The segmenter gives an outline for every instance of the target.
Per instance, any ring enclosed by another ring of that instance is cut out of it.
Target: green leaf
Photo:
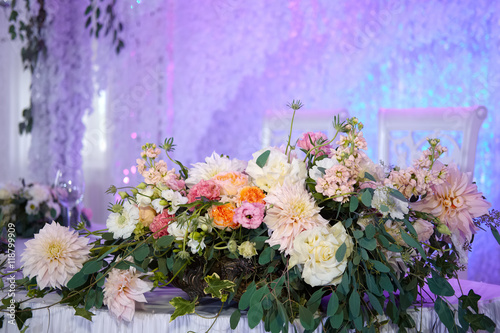
[[[175,236],[167,235],[159,238],[156,243],[158,247],[162,248],[166,248],[170,246],[175,239]]]
[[[114,240],[113,235],[113,233],[107,232],[108,233],[103,233],[101,237],[105,240]]]
[[[376,260],[370,260],[370,261],[373,265],[376,270],[380,272],[385,273],[390,272],[390,271],[389,267],[388,267],[381,262]]]
[[[250,306],[250,300],[254,293],[256,289],[256,286],[254,281],[252,281],[252,282],[247,288],[245,292],[241,297],[239,302],[238,305],[239,310],[243,310],[242,311],[246,309]]]
[[[331,316],[335,315],[339,307],[339,301],[338,297],[335,292],[333,292],[330,297],[330,299],[328,303],[327,311],[327,315],[331,317]]]
[[[353,290],[349,299],[349,309],[351,313],[353,318],[356,318],[358,315],[359,317],[360,309],[360,297],[357,291],[358,290]]]
[[[314,329],[314,317],[312,312],[304,306],[300,305],[299,308],[299,315],[300,321],[302,325],[306,330],[310,330]]]
[[[181,297],[176,297],[169,301],[169,302],[175,309],[170,319],[170,323],[171,322],[176,318],[187,314],[191,314],[195,312],[195,306],[197,299],[196,297],[193,301],[190,301],[186,300]]]
[[[265,265],[269,263],[272,259],[274,252],[274,250],[270,247],[266,247],[262,252],[259,257],[259,259],[258,261],[260,265]]]
[[[119,262],[114,266],[114,268],[124,270],[126,270],[130,268],[130,262],[123,260]]]
[[[165,277],[168,273],[167,265],[166,263],[166,259],[164,258],[158,258],[158,267],[159,271],[165,275]]]
[[[352,196],[350,200],[349,207],[350,212],[355,212],[358,207],[359,203],[359,199],[355,196]]]
[[[117,250],[117,248],[109,246],[110,247],[104,247],[100,252],[99,251],[100,255],[97,260],[101,260],[105,258],[108,255],[113,252]]]
[[[376,182],[376,180],[370,173],[366,172],[364,174],[364,178],[365,178],[371,181]]]
[[[133,252],[133,256],[136,261],[138,262],[142,262],[149,254],[149,247],[147,244],[143,244]]]
[[[269,293],[269,289],[265,286],[261,288],[260,288],[254,292],[250,300],[250,307],[256,304],[256,303],[260,303],[265,294],[267,294]]]
[[[404,195],[399,191],[395,189],[391,189],[390,187],[389,192],[393,197],[394,197],[404,202],[408,202],[408,201]]]
[[[95,305],[96,297],[96,293],[95,289],[90,289],[87,294],[85,299],[85,310],[89,310]]]
[[[454,321],[454,317],[453,313],[446,302],[440,297],[438,297],[435,302],[434,304],[434,308],[439,317],[441,321],[447,328],[450,332],[455,332],[456,330],[456,326]]]
[[[263,309],[261,303],[258,303],[251,307],[250,308],[248,312],[247,311],[248,324],[251,329],[255,328],[261,321],[263,317]]]
[[[336,260],[339,262],[343,261],[346,253],[347,247],[345,243],[342,243],[342,244],[337,250],[335,254]]]
[[[384,213],[389,211],[389,209],[386,205],[382,204],[380,206],[380,212]]]
[[[407,228],[413,236],[417,238],[418,240],[418,235],[412,224],[407,220],[409,219],[404,219],[404,222]]]
[[[226,301],[229,293],[234,291],[236,285],[233,281],[225,280],[221,280],[217,273],[213,273],[212,275],[204,277],[204,279],[208,285],[204,290],[205,293],[210,294],[215,298],[219,298],[222,302]]]
[[[319,289],[309,298],[306,305],[309,310],[314,313],[318,309],[321,302],[322,298],[326,291],[327,290]]]
[[[427,257],[420,243],[415,240],[414,238],[409,235],[404,231],[400,227],[400,231],[403,241],[410,246],[416,248],[420,254],[424,259],[427,259]]]
[[[370,224],[366,226],[365,230],[365,234],[368,239],[370,239],[374,238],[376,231],[375,226],[371,224]]]
[[[362,195],[361,198],[362,203],[367,207],[369,208],[371,207],[372,195],[369,190],[365,190]]]
[[[493,226],[491,226],[491,231],[493,235],[498,243],[499,245],[500,243],[500,235],[497,229]]]
[[[82,272],[87,275],[90,274],[98,272],[102,267],[103,263],[103,261],[90,261],[86,263],[85,263],[83,267],[82,268]]]
[[[75,308],[75,314],[76,316],[80,316],[90,321],[92,321],[92,316],[96,315],[95,314],[83,308]]]
[[[103,303],[103,296],[104,298],[103,292],[101,288],[97,288],[96,291],[96,297],[95,306],[98,310],[99,309],[102,307]]]
[[[458,299],[463,302],[463,306],[466,310],[469,306],[470,307],[477,313],[479,312],[478,305],[479,299],[480,301],[481,296],[477,294],[471,289],[468,294],[469,295],[463,295]]]
[[[88,15],[92,10],[92,6],[90,5],[89,4],[86,8],[85,13],[85,15]]]
[[[455,292],[453,288],[449,282],[443,277],[439,275],[436,271],[432,270],[432,278],[428,278],[427,281],[428,285],[430,289],[435,295],[446,296],[452,296],[456,293]]]
[[[364,235],[363,231],[359,230],[354,230],[353,233],[354,238],[356,239],[360,239]]]
[[[368,239],[364,237],[360,239],[359,238],[358,242],[362,247],[370,251],[372,251],[376,249],[377,245],[377,243],[375,239]]]
[[[230,326],[232,330],[235,330],[238,325],[239,322],[241,317],[241,312],[237,309],[231,314],[230,319]]]
[[[344,318],[344,317],[343,313],[338,313],[340,314],[336,314],[330,317],[330,323],[332,327],[332,328],[337,329],[342,325]]]
[[[89,275],[86,275],[80,271],[81,272],[76,273],[68,282],[67,287],[71,289],[75,289],[81,286],[86,283],[88,276]]]
[[[256,163],[259,167],[263,168],[265,165],[270,155],[270,150],[267,150],[264,152],[257,158]]]

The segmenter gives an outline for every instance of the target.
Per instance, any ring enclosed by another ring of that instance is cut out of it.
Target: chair
[[[329,139],[333,138],[335,131],[333,127],[334,116],[339,115],[342,122],[349,117],[348,111],[344,109],[336,110],[305,110],[301,109],[296,112],[293,125],[292,138],[292,145],[304,132],[313,131],[315,132],[320,131],[326,134]],[[293,111],[289,110],[285,111],[267,111],[264,116],[262,134],[262,147],[275,146],[280,146],[286,143],[288,139]]]
[[[483,106],[466,107],[428,108],[394,109],[380,109],[378,115],[379,159],[387,164],[403,167],[409,166],[412,161],[418,158],[423,150],[428,147],[426,137],[441,138],[441,144],[447,147],[448,151],[441,159],[444,163],[455,162],[462,171],[474,173],[476,147],[480,128],[487,115],[487,109]]]

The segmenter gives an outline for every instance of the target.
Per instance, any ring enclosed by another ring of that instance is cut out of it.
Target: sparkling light
[[[135,132],[131,133],[131,137],[132,139],[136,139],[137,138],[137,134],[138,133]]]
[[[129,170],[128,169],[124,169],[123,172],[123,173],[126,177],[129,173]]]
[[[123,183],[128,184],[130,180],[129,177],[124,177],[123,179]]]

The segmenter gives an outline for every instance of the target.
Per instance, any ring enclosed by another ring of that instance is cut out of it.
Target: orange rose
[[[145,206],[147,207],[139,207],[139,220],[145,227],[149,227],[149,226],[153,221],[154,217],[157,215],[155,210],[151,207],[149,206]]]
[[[246,186],[239,191],[239,201],[242,202],[246,201],[250,203],[261,203],[265,204],[264,198],[266,197],[266,196],[262,190],[255,186]]]
[[[228,228],[233,229],[237,229],[240,225],[233,221],[235,207],[232,204],[228,203],[226,204],[212,207],[211,212],[211,216],[213,219],[214,226],[220,229]]]
[[[242,173],[238,172],[228,172],[222,173],[217,175],[212,178],[221,188],[221,194],[226,195],[236,195],[239,189],[243,187],[248,185],[248,176]]]

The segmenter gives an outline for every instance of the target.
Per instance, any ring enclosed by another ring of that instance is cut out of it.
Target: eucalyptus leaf
[[[232,330],[235,330],[238,325],[239,322],[241,317],[241,313],[240,310],[237,309],[231,314],[230,319],[230,326]]]

